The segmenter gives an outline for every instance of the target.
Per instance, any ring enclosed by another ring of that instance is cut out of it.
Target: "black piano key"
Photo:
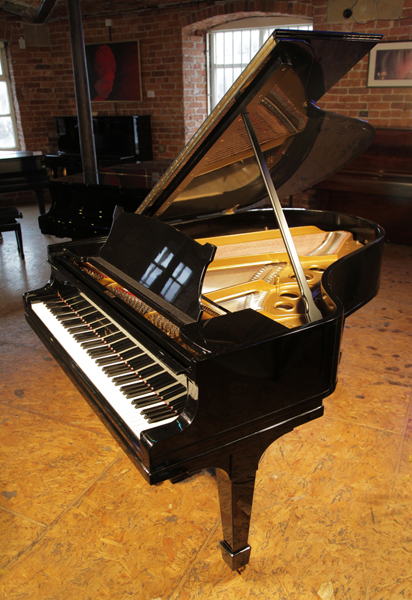
[[[122,386],[126,388],[128,387],[133,389],[127,390],[123,390],[121,387],[120,389],[125,396],[129,400],[137,400],[142,399],[149,394],[154,394],[159,401],[159,395],[154,392],[150,388],[146,386],[139,389],[136,383],[136,388],[133,384]]]
[[[70,307],[64,306],[60,308],[51,308],[49,309],[52,314],[57,318],[66,316],[70,314],[73,314],[73,310]]]
[[[66,322],[62,322],[62,325],[72,334],[80,332],[82,330],[86,331],[90,331],[90,326],[86,323],[81,320],[80,318],[79,322],[76,317],[76,321],[70,320],[66,320]]]
[[[132,372],[136,378],[137,376],[135,372],[134,374],[132,370],[125,362],[118,362],[103,369],[103,373],[109,377],[115,377],[119,375],[130,375]]]
[[[118,354],[114,352],[112,356],[104,357],[96,359],[96,364],[99,366],[103,366],[110,365],[115,363],[124,362],[128,361],[128,365],[131,360],[137,359],[142,353],[141,350],[136,347]]]
[[[117,354],[114,353],[110,356],[96,359],[96,364],[101,367],[122,362],[123,363],[120,358]]]
[[[185,406],[187,398],[185,393],[184,395],[180,396],[169,403],[172,408],[177,412],[181,412]]]
[[[131,400],[131,404],[137,409],[140,409],[145,407],[148,406],[159,403],[161,400],[157,394],[151,393],[153,394],[149,394],[143,398]]]
[[[84,322],[76,315],[75,316],[74,312],[72,317],[67,317],[67,319],[61,320],[60,321],[63,327],[64,327],[70,332],[76,328],[77,327],[81,327],[85,326]]]
[[[99,323],[97,327],[94,327],[95,334],[102,338],[103,338],[107,336],[112,333],[116,333],[118,330],[109,322],[107,323]]]
[[[79,297],[79,298],[69,302],[66,299],[65,302],[67,302],[72,307],[77,307],[81,308],[85,306],[91,307],[89,306],[91,306],[89,302],[84,298],[80,296]]]
[[[94,310],[92,311],[86,315],[82,315],[82,320],[88,324],[90,325],[94,323],[98,323],[99,321],[104,319],[104,316],[98,311]]]
[[[122,373],[129,373],[133,371],[129,364],[122,359],[121,356],[117,356],[114,360],[104,364],[99,364],[102,368],[103,372],[110,377],[114,377],[115,375],[119,375]],[[104,360],[103,358],[98,360]]]
[[[64,303],[62,299],[56,295],[50,298],[45,299],[44,302],[48,309],[49,308],[53,306],[63,305]]]
[[[167,405],[161,406],[163,407],[148,408],[141,411],[141,415],[147,420],[158,417],[167,418],[175,415],[175,412]]]
[[[75,310],[74,312],[84,320],[92,315],[96,312],[96,309],[94,307],[88,306],[81,310]]]
[[[120,389],[127,399],[137,399],[148,393],[155,393],[143,382],[139,383],[121,386]]]
[[[128,364],[123,361],[120,361],[108,366],[106,366],[102,369],[105,374],[110,377],[114,377],[118,375],[129,373],[129,374],[133,372]]]
[[[95,340],[97,336],[96,335],[95,333],[88,328],[87,329],[87,330],[83,332],[77,333],[73,336],[75,340],[79,343]]]
[[[142,415],[146,417],[150,417],[162,414],[166,414],[172,410],[176,412],[183,409],[185,405],[186,401],[186,396],[178,398],[175,402],[171,403],[165,403],[164,405],[146,409],[142,411]]]
[[[71,304],[70,305],[70,306],[65,305],[61,307],[51,307],[50,310],[56,317],[67,312],[67,311],[78,312],[81,310],[90,309],[90,305],[86,302],[82,301]]]
[[[111,346],[115,352],[120,354],[124,351],[125,351],[129,349],[134,345],[133,342],[126,337],[126,338],[118,342],[111,344]]]
[[[114,353],[112,357],[105,357],[96,359],[96,364],[99,366],[103,366],[118,362],[122,360],[124,362],[128,362],[133,359],[139,357],[144,352],[139,348],[135,347],[128,350],[115,355]]]
[[[144,366],[150,363],[150,358],[145,355],[141,356],[137,356],[136,358],[125,361],[122,353],[118,353],[117,360],[110,361],[110,365],[107,361],[104,365],[100,362],[105,359],[99,359],[99,366],[103,366],[103,371],[109,375],[114,375],[118,369],[120,369],[122,366],[128,369],[128,371],[136,371],[139,366]]]
[[[175,413],[169,410],[167,413],[151,418],[148,418],[147,420],[149,424],[160,422],[176,415]]]
[[[163,371],[163,369],[161,365],[157,363],[155,363],[150,366],[143,368],[139,369],[139,375],[144,379],[147,381],[147,378],[158,373]]]
[[[96,334],[93,334],[93,338],[89,341],[84,341],[78,340],[79,342],[81,341],[81,344],[82,348],[86,349],[91,349],[103,346],[104,343],[102,341]]]
[[[162,388],[172,384],[175,380],[169,373],[165,372],[150,378],[146,380],[149,385],[154,389],[156,390],[160,390]]]
[[[50,305],[58,319],[80,345],[86,349],[90,355],[102,369],[122,391],[136,409],[140,411],[149,424],[159,422],[177,414],[183,409],[186,402],[186,388],[180,384],[156,362],[114,325],[99,311],[82,297],[75,294],[67,294],[66,302],[56,298]],[[150,388],[157,390],[162,390],[162,397]],[[170,401],[161,404],[162,399]]]
[[[76,316],[73,318],[68,318],[59,322],[71,333],[76,333],[75,329],[78,327],[84,327],[92,325],[94,323],[86,323],[81,319]],[[105,327],[112,325],[108,319],[104,319],[106,320],[97,321],[93,329],[97,334],[99,329],[101,330]]]
[[[146,381],[142,379],[138,373],[133,372],[129,375],[121,375],[113,379],[114,385],[120,386],[120,390],[128,397],[130,397],[130,394],[137,395],[143,393],[147,391],[151,391],[151,388],[147,385]]]
[[[102,337],[99,344],[95,347],[87,350],[88,354],[93,358],[98,358],[105,355],[113,352],[110,346],[110,342],[117,340],[124,334],[118,333],[120,334],[113,334],[108,336]],[[100,353],[107,349],[109,352]]]
[[[77,296],[66,297],[62,296],[61,302],[66,305],[70,305],[71,306],[80,302],[83,302],[84,300],[85,299],[80,296],[75,297]]]
[[[158,422],[168,419],[172,417],[177,417],[184,408],[184,403],[178,410],[166,407],[162,409],[156,410],[155,408],[151,409],[150,408],[142,410],[141,414],[149,423]]]
[[[134,382],[134,381],[138,380],[138,375],[132,371],[131,372],[130,369],[128,374],[122,374],[118,376],[112,377],[112,381],[116,386],[123,385]]]
[[[161,392],[161,395],[164,400],[168,400],[174,396],[182,393],[186,393],[186,391],[185,387],[181,384],[177,384],[173,386],[168,388],[163,392]]]
[[[132,359],[127,360],[127,362],[132,369],[136,371],[140,369],[141,370],[145,368],[147,366],[153,363],[153,361],[150,356],[144,354],[136,357]],[[123,354],[122,357],[123,359]]]
[[[119,331],[114,333],[110,333],[110,334],[105,336],[101,336],[105,343],[110,344],[110,345],[115,342],[125,338],[125,334],[123,332]]]
[[[87,352],[93,359],[98,358],[105,356],[107,356],[113,354],[113,353],[110,347],[106,345],[102,346],[97,347],[99,348],[95,348],[87,350]]]
[[[122,352],[122,356],[123,360],[127,361],[143,354],[145,354],[143,350],[137,346],[135,346],[135,347],[126,352]]]

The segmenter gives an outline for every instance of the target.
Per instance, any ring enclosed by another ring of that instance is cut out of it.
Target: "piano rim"
[[[51,291],[51,281],[43,288],[24,294],[26,320],[33,330],[87,401],[93,410],[142,474],[146,481],[153,484],[179,475],[179,471],[171,474],[167,472],[167,465],[160,460],[159,467],[150,472],[141,458],[147,457],[147,451],[150,447],[150,443],[144,438],[143,444],[131,446],[130,437],[137,441],[137,437],[131,431],[105,399],[78,367],[71,357],[59,344],[57,348],[50,340],[51,334],[47,335],[47,330],[39,318],[29,310],[32,298],[27,297],[41,292],[43,297],[48,287]],[[328,284],[328,279],[331,268],[364,250],[383,243],[383,231],[378,225],[361,218],[348,216],[341,213],[331,213],[335,218],[344,217],[354,221],[360,226],[367,224],[372,227],[376,234],[376,239],[370,242],[365,246],[333,263],[325,272],[322,277],[322,283],[335,304],[335,309],[330,315],[326,315],[321,321],[300,326],[294,330],[286,330],[286,335],[293,335],[296,330],[313,327],[320,323],[341,320],[342,324],[346,315],[341,301],[331,289]],[[322,399],[332,393],[334,388],[317,395],[316,400],[320,405],[318,409],[322,409]],[[314,213],[323,215],[324,211],[308,211],[292,209],[294,213],[309,215]],[[367,302],[377,294],[375,289],[367,299],[358,306],[352,308],[352,312]],[[66,245],[64,242],[49,247],[51,251],[58,250]],[[210,457],[214,454],[204,447],[204,455]],[[237,440],[232,438],[227,440],[227,445],[232,445]],[[271,428],[270,423],[271,417],[266,414],[267,426]],[[178,462],[170,467],[178,470]],[[143,331],[143,337],[148,338]],[[158,455],[156,461],[162,458]],[[175,422],[168,424],[175,426]],[[262,423],[264,430],[266,423]],[[108,407],[106,412],[103,407]],[[76,244],[80,242],[68,242]],[[77,380],[75,374],[79,375]]]

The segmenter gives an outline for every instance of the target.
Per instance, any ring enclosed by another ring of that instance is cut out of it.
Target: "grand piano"
[[[107,235],[110,229],[114,209],[116,205],[121,205],[126,211],[134,212],[151,189],[152,183],[151,172],[164,171],[162,161],[156,161],[159,165],[153,166],[152,155],[151,115],[133,116],[94,116],[92,122],[98,170],[96,179],[98,183],[85,185],[81,159],[78,120],[77,116],[55,117],[59,153],[55,155],[45,155],[45,165],[53,170],[54,176],[49,185],[51,205],[47,213],[39,216],[39,227],[43,234],[76,239],[98,235]],[[57,177],[62,170],[66,176]]]
[[[134,214],[116,210],[109,236],[50,245],[51,280],[42,288],[24,294],[26,320],[82,393],[149,484],[177,480],[202,469],[215,468],[223,525],[222,556],[232,570],[247,565],[251,550],[248,539],[256,473],[262,453],[281,436],[323,414],[322,400],[335,390],[344,320],[378,293],[384,233],[378,224],[341,213],[281,208],[279,200],[326,177],[360,153],[373,140],[373,128],[365,122],[325,112],[314,103],[380,39],[378,35],[277,31],[266,43]],[[257,201],[269,198],[270,208],[256,208]]]
[[[39,209],[41,215],[45,213],[44,188],[48,186],[48,175],[43,163],[44,158],[41,153],[26,151],[0,151],[0,193],[18,192],[22,191],[31,190],[35,192],[37,198]]]

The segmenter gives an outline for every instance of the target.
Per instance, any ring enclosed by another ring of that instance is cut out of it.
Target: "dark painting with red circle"
[[[131,101],[141,101],[141,83],[139,46],[138,41],[131,41],[127,42],[112,42],[97,44],[90,44],[86,46],[86,57],[90,95],[91,101],[101,102],[106,101],[116,102]]]

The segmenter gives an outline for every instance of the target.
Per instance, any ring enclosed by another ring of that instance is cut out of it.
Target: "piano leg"
[[[236,570],[246,565],[249,561],[251,548],[248,542],[248,538],[250,523],[254,490],[256,475],[256,470],[240,478],[235,479],[231,479],[227,473],[221,469],[216,469],[224,540],[221,543],[222,556],[225,561],[232,570]]]
[[[45,214],[45,205],[44,192],[43,188],[38,188],[34,189],[36,195],[39,208],[39,211],[41,215]]]

